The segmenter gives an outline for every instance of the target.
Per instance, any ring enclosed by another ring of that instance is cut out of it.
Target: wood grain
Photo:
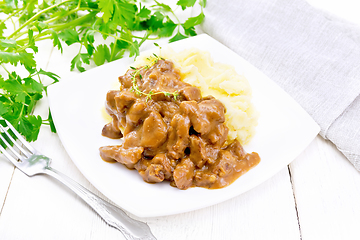
[[[298,159],[291,164],[291,173],[293,177],[294,190],[296,198],[302,235],[302,240],[323,239],[345,239],[349,240],[354,239],[360,239],[360,234],[358,230],[360,223],[360,175],[346,158],[329,142],[319,137],[317,137]]]

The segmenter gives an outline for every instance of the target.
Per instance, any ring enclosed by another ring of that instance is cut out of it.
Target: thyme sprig
[[[146,96],[146,101],[150,100],[154,95],[164,94],[167,97],[173,97],[175,101],[176,101],[179,95],[178,91],[172,92],[160,91],[162,92],[155,92],[151,90],[147,93],[144,92],[140,90],[138,85],[137,82],[137,77],[141,78],[140,79],[140,81],[143,77],[140,72],[144,70],[148,70],[149,69],[156,64],[160,60],[165,60],[165,59],[153,53],[153,55],[146,60],[150,61],[150,63],[139,68],[132,67],[129,67],[135,71],[131,74],[132,80],[132,84],[131,91],[136,93],[137,95],[142,96],[142,95]]]

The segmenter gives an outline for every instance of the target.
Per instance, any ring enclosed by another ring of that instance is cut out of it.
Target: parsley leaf
[[[99,0],[99,7],[103,13],[103,15],[102,17],[105,23],[107,23],[112,16],[112,15],[114,11],[114,4],[115,4],[114,0]]]
[[[170,37],[173,33],[175,29],[177,26],[178,25],[173,22],[173,21],[169,19],[168,21],[164,23],[162,28],[159,29],[158,34],[159,37]]]
[[[53,79],[53,83],[59,82],[60,77],[56,74],[51,72],[46,71],[40,68],[40,71],[39,69],[38,74],[45,75],[52,79]]]
[[[180,7],[184,10],[188,7],[193,7],[196,1],[197,0],[179,0],[177,3],[177,5],[182,6]]]
[[[184,24],[184,28],[187,29],[189,29],[193,27],[202,23],[205,17],[205,15],[201,12],[198,16],[189,18]]]
[[[82,60],[81,53],[79,53],[72,59],[71,64],[71,70],[74,70],[75,66],[80,72],[84,72],[85,70],[85,69],[82,65]]]
[[[5,26],[4,22],[0,22],[0,38],[3,37],[4,30],[6,29],[6,24]]]
[[[177,32],[177,34],[169,40],[169,42],[173,42],[183,39],[187,38],[187,36],[185,36],[179,32]]]
[[[0,39],[0,47],[1,49],[10,48],[16,48],[17,46],[16,41],[12,39]]]
[[[73,29],[67,29],[62,32],[58,34],[58,38],[59,37],[69,46],[75,43],[79,43],[80,42],[79,35],[77,31]]]
[[[59,38],[58,34],[55,32],[57,31],[51,30],[50,29],[51,37],[53,40],[53,46],[59,48],[57,49],[61,51],[61,53],[63,53],[63,49],[60,41]]]
[[[98,66],[99,66],[105,63],[106,59],[108,62],[110,59],[110,51],[107,45],[102,44],[98,46],[97,46],[96,50],[93,55],[95,64]]]

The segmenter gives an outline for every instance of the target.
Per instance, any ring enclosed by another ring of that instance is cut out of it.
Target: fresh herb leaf
[[[205,17],[205,15],[201,12],[198,16],[189,18],[184,24],[184,28],[187,29],[191,28],[202,23]]]
[[[48,121],[50,126],[51,132],[55,133],[57,132],[56,129],[55,125],[53,121],[52,115],[50,109],[49,110],[48,117]]]
[[[151,16],[151,12],[148,8],[147,9],[144,5],[136,15],[137,19],[140,21],[144,21],[150,18]]]
[[[134,40],[136,41],[132,42],[134,43],[130,45],[129,50],[129,57],[138,56],[139,56],[140,52],[139,47],[140,47],[138,41]]]
[[[33,32],[30,28],[28,31],[28,48],[30,48],[35,52],[33,53],[37,53],[38,52],[38,48],[35,44],[35,40],[33,34]]]
[[[58,34],[55,32],[57,31],[51,30],[50,29],[51,39],[53,39],[53,46],[59,48],[57,49],[61,51],[61,53],[63,53],[63,49],[60,41],[59,38]]]
[[[173,42],[187,38],[188,37],[182,34],[178,31],[176,35],[170,39],[169,38],[169,42]]]
[[[188,7],[193,7],[196,1],[197,0],[179,0],[177,3],[177,5],[182,6],[180,7],[184,10]]]
[[[15,40],[11,39],[0,39],[0,47],[1,49],[10,48],[16,48],[17,46],[17,44]]]
[[[110,51],[107,45],[103,44],[97,46],[96,50],[93,55],[95,64],[98,66],[99,66],[105,63],[105,61],[109,61],[110,59]]]
[[[81,72],[84,72],[85,70],[85,69],[82,65],[82,60],[81,53],[79,53],[72,59],[71,64],[71,70],[74,70],[76,66],[76,68]]]
[[[169,19],[168,21],[164,23],[163,27],[160,30],[159,28],[158,36],[161,37],[170,37],[173,33],[177,26],[178,25],[173,22],[173,21]]]
[[[53,78],[53,83],[59,82],[60,77],[56,74],[51,72],[46,71],[40,68],[40,71],[39,69],[38,74],[43,75],[45,75],[51,78],[52,80]]]
[[[157,5],[158,6],[162,8],[165,12],[172,12],[172,10],[170,6],[163,3],[159,3],[158,1],[155,1]]]
[[[115,2],[114,0],[99,0],[99,5],[98,5],[101,10],[102,13],[103,11],[103,15],[102,17],[105,23],[107,23],[112,16],[113,15]]]
[[[27,116],[22,116],[19,120],[18,118],[18,122],[11,122],[17,130],[18,130],[22,133],[25,133],[25,137],[27,141],[32,142],[30,141],[34,141],[37,139],[40,129],[41,123],[42,125],[42,120],[41,116],[29,115]]]
[[[0,38],[3,37],[4,30],[6,29],[6,24],[5,26],[4,22],[0,22]]]
[[[69,46],[75,43],[80,43],[79,34],[76,30],[72,29],[67,29],[62,32],[58,34],[58,38],[59,37]]]

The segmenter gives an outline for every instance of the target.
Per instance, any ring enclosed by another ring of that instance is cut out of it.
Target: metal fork
[[[8,151],[0,144],[0,150],[5,156],[9,160],[19,169],[24,173],[30,177],[39,174],[46,174],[55,178],[68,187],[78,195],[101,216],[106,223],[122,232],[125,238],[129,240],[156,240],[147,224],[133,219],[120,209],[97,196],[70,178],[50,167],[51,159],[48,157],[41,154],[28,143],[15,129],[8,121],[0,117],[0,120],[3,120],[7,126],[3,126],[0,122],[0,143],[3,142],[7,147]],[[10,130],[17,137],[19,142],[15,141],[9,132]]]

